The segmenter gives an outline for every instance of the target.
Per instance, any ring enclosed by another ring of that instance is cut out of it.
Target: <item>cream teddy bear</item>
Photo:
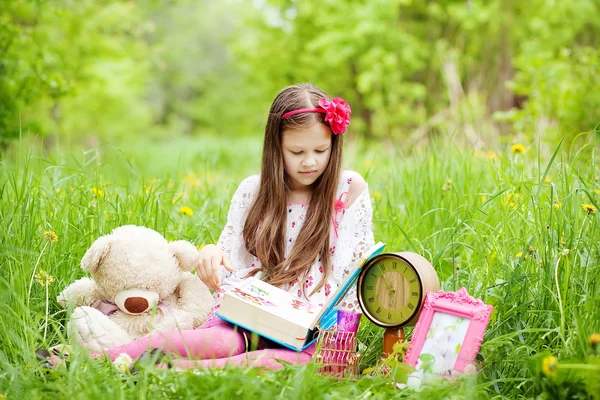
[[[82,269],[90,273],[93,278],[82,278],[73,283],[59,294],[58,301],[63,306],[71,305],[75,307],[67,326],[69,338],[74,338],[85,348],[98,352],[121,345],[153,333],[196,328],[202,324],[213,306],[214,300],[208,289],[199,278],[190,273],[194,268],[198,252],[195,246],[184,240],[169,242],[159,233],[144,227],[129,225],[114,229],[112,233],[97,239],[87,251],[81,262]]]

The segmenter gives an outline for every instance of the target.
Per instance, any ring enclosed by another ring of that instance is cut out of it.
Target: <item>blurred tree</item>
[[[559,135],[593,129],[600,120],[600,87],[598,71],[600,24],[600,0],[579,0],[575,2],[498,0],[233,0],[155,0],[150,2],[41,0],[7,0],[0,9],[0,141],[16,137],[20,132],[64,138],[100,138],[108,140],[132,137],[167,138],[182,134],[212,133],[231,137],[261,132],[270,102],[280,88],[296,82],[311,81],[333,95],[346,98],[353,107],[353,130],[370,138],[402,138],[402,146],[410,147],[433,134],[452,134],[471,146],[497,145],[502,131],[532,136],[550,128]]]
[[[354,107],[355,129],[367,136],[412,136],[416,140],[441,126],[449,132],[465,132],[473,145],[485,145],[480,139],[488,131],[498,132],[491,119],[494,112],[508,110],[528,100],[527,108],[538,109],[541,98],[530,93],[527,88],[542,75],[543,69],[566,64],[575,69],[580,60],[566,60],[560,54],[561,49],[597,45],[600,29],[598,0],[583,0],[576,2],[556,2],[552,0],[536,0],[525,3],[514,0],[343,0],[301,1],[291,0],[254,1],[256,11],[248,15],[243,34],[237,36],[236,54],[253,72],[252,79],[270,95],[280,87],[299,81],[312,81],[331,93],[345,97]],[[565,113],[557,110],[567,105],[559,97],[553,108],[545,107],[547,117],[558,120],[565,119]],[[600,98],[597,93],[587,95],[571,93],[571,105]],[[584,88],[594,77],[591,72],[570,76]],[[577,120],[578,130],[590,129],[590,124],[577,117],[570,117],[570,127]],[[596,110],[587,113],[587,121],[600,121]],[[518,119],[539,114],[512,113]],[[540,57],[544,58],[544,63],[528,62]],[[511,86],[506,84],[514,79],[519,81]]]
[[[245,4],[238,4],[234,8],[230,2],[216,2],[208,0],[181,0],[175,3],[165,3],[154,11],[152,18],[155,28],[149,37],[149,41],[155,50],[153,54],[153,67],[149,84],[150,101],[158,124],[168,130],[186,134],[203,132],[235,135],[241,132],[250,132],[257,124],[248,124],[247,106],[252,89],[245,86],[244,76],[232,61],[228,41],[239,21],[237,17],[245,8]]]
[[[56,136],[103,136],[114,137],[147,128],[149,121],[149,110],[141,100],[145,90],[148,46],[140,39],[146,27],[141,22],[144,14],[133,2],[117,1],[98,2],[57,0],[52,2],[38,1],[10,1],[0,10],[2,54],[0,82],[0,98],[4,107],[0,115],[0,138],[17,137],[22,126],[24,133]]]

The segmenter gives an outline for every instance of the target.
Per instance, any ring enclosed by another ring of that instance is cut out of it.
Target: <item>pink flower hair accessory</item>
[[[344,134],[351,121],[350,115],[351,111],[350,107],[346,101],[338,97],[336,97],[329,101],[327,99],[323,98],[319,100],[319,108],[304,108],[290,111],[282,115],[281,119],[285,119],[294,115],[302,113],[321,113],[325,114],[325,120],[329,125],[333,134]]]
[[[323,108],[326,112],[325,121],[328,122],[334,134],[344,134],[351,121],[350,115],[351,111],[350,107],[347,102],[337,96],[330,101],[323,98],[319,100],[319,106]]]

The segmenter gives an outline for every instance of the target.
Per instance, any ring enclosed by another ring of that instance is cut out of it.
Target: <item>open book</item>
[[[317,339],[318,331],[328,329],[337,322],[337,311],[333,308],[345,294],[355,281],[364,264],[373,257],[382,252],[385,245],[379,242],[366,252],[360,261],[352,267],[347,278],[330,297],[328,302],[321,307],[315,305],[288,292],[253,277],[247,279],[227,289],[221,302],[221,306],[217,314],[222,319],[267,338],[293,350],[300,351],[306,348]]]

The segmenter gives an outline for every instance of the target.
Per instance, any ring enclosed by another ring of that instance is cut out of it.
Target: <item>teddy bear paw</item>
[[[69,336],[74,337],[85,348],[94,352],[101,352],[131,342],[129,335],[120,327],[97,309],[91,307],[83,306],[75,309],[68,324],[68,328]]]

